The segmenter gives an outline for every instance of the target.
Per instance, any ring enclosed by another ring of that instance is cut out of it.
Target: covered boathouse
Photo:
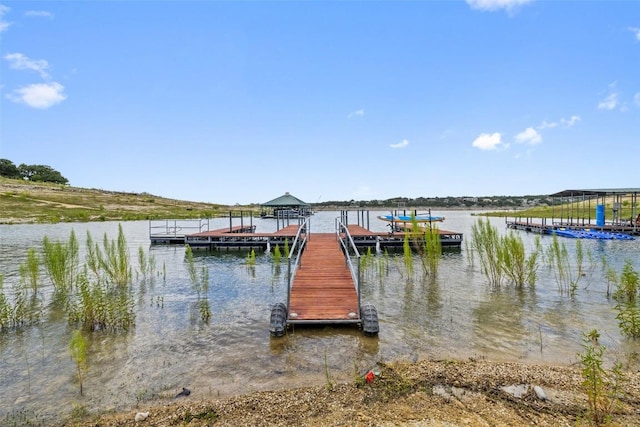
[[[629,236],[640,236],[640,188],[617,188],[615,189],[569,189],[548,195],[552,199],[550,218],[525,218],[521,216],[511,220],[507,219],[507,227],[545,234],[550,234],[560,231],[587,231],[602,232],[612,234],[620,233]],[[575,236],[567,235],[569,237],[589,237],[586,235],[580,234]]]

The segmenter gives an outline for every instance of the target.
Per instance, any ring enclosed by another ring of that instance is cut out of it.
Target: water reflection
[[[402,254],[377,254],[363,273],[362,300],[376,305],[380,321],[380,337],[370,339],[353,327],[297,327],[279,340],[269,337],[270,306],[286,300],[287,265],[274,263],[274,250],[267,254],[257,253],[255,265],[247,265],[247,251],[194,252],[196,269],[209,269],[208,299],[212,316],[208,324],[200,320],[197,298],[188,274],[183,246],[149,246],[147,221],[122,223],[136,268],[139,247],[155,260],[156,270],[147,276],[136,273],[136,326],[127,333],[88,333],[88,370],[84,387],[86,395],[81,398],[73,378],[75,368],[68,349],[72,328],[57,304],[50,284],[44,284],[45,320],[42,324],[0,334],[1,389],[0,420],[17,409],[49,419],[69,413],[73,405],[83,405],[87,410],[126,409],[147,401],[170,399],[183,387],[191,388],[194,398],[215,397],[250,391],[325,383],[327,371],[334,381],[352,381],[355,372],[373,367],[379,360],[434,358],[482,357],[564,364],[575,362],[583,333],[597,327],[603,343],[613,351],[608,355],[638,369],[639,344],[620,337],[612,301],[607,299],[602,258],[609,267],[619,269],[630,258],[638,272],[640,241],[583,241],[585,251],[592,259],[584,264],[586,272],[574,297],[560,294],[551,269],[541,267],[535,288],[491,287],[465,250],[443,253],[436,276],[422,274],[419,260],[415,260],[416,272],[411,276],[406,273]],[[94,238],[117,235],[118,223],[72,224],[0,226],[0,273],[5,276],[5,293],[10,294],[19,277],[18,268],[30,247],[40,247],[43,236],[66,241],[72,228],[79,237],[90,231]],[[474,219],[468,212],[447,212],[446,229],[462,232],[468,240]],[[312,219],[312,232],[332,232],[336,213],[317,213]],[[254,219],[258,231],[274,231],[274,221]],[[522,234],[526,247],[534,248],[534,236]],[[371,227],[385,230],[385,223],[371,219]],[[491,219],[493,225],[504,232],[504,220]],[[564,240],[570,251],[576,241]],[[550,238],[542,237],[543,246],[550,244]]]

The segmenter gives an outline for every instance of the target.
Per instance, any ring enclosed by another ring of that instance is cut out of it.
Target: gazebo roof
[[[284,195],[262,204],[262,206],[273,207],[306,207],[310,206],[310,205],[301,200],[287,192]]]

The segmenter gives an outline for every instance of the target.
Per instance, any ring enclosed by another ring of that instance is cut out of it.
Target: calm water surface
[[[379,361],[472,357],[567,365],[576,362],[583,332],[598,328],[610,361],[617,360],[637,368],[640,346],[621,337],[615,318],[614,302],[606,298],[606,282],[603,278],[602,257],[619,272],[626,260],[632,260],[635,270],[640,272],[640,241],[581,241],[593,261],[584,260],[587,271],[574,298],[561,294],[551,269],[541,265],[536,288],[517,290],[507,284],[498,289],[489,285],[466,249],[476,218],[467,211],[447,211],[441,228],[464,233],[463,250],[443,253],[437,277],[406,276],[402,254],[392,257],[386,274],[379,276],[375,267],[364,273],[363,301],[376,304],[380,322],[379,338],[365,338],[358,329],[335,327],[297,328],[281,339],[269,337],[269,317],[271,304],[286,301],[286,267],[278,268],[268,254],[259,253],[254,267],[246,265],[246,252],[196,252],[195,263],[209,269],[209,299],[213,316],[207,324],[201,321],[186,267],[184,246],[149,245],[149,225],[147,221],[121,223],[130,247],[132,263],[137,270],[137,253],[140,247],[156,261],[157,274],[145,281],[136,275],[136,327],[127,333],[93,333],[88,344],[88,365],[82,398],[74,381],[75,367],[68,350],[72,328],[63,317],[46,307],[42,324],[0,334],[0,422],[25,418],[34,423],[69,416],[74,406],[93,411],[132,409],[138,404],[171,399],[183,386],[192,389],[192,399],[215,397],[260,390],[324,384],[326,366],[335,381],[352,381],[355,368],[362,372]],[[0,274],[4,274],[4,293],[11,299],[13,286],[19,279],[19,266],[30,247],[41,248],[42,237],[67,241],[72,229],[83,247],[88,231],[97,242],[105,235],[116,238],[119,222],[42,225],[0,225]],[[332,232],[337,212],[320,212],[311,218],[311,232]],[[252,219],[258,231],[275,231],[275,220]],[[371,212],[368,219],[371,230],[385,230],[386,225]],[[534,247],[534,236],[520,232],[528,248]],[[45,302],[52,291],[48,280],[43,278]],[[506,232],[503,219],[490,219],[501,232]],[[575,251],[576,240],[562,239],[570,252]],[[228,226],[229,220],[216,220],[212,228]],[[544,248],[552,241],[550,237],[541,238]],[[351,212],[349,222],[356,223],[356,214]]]

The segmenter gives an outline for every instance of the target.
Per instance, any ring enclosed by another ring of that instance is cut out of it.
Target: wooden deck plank
[[[308,241],[295,276],[289,300],[290,306],[289,312],[290,320],[345,321],[351,320],[358,316],[358,309],[357,294],[354,282],[335,234],[331,233],[313,233]]]

